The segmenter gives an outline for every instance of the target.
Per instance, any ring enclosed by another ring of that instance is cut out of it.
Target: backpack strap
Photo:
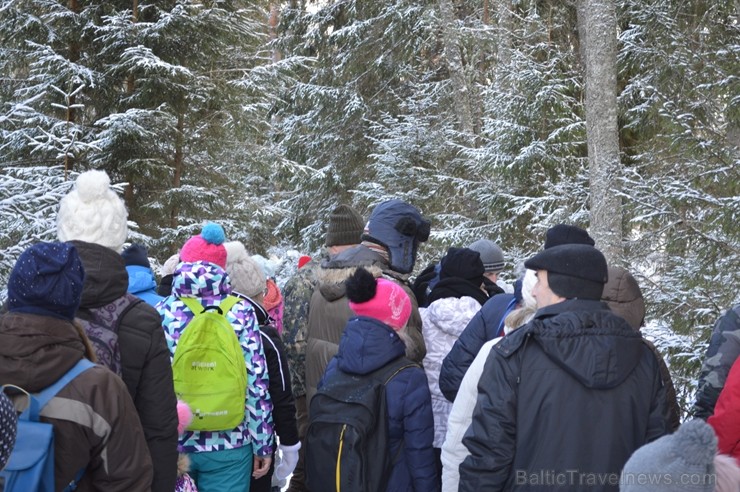
[[[241,299],[234,296],[228,296],[218,305],[206,306],[204,307],[197,299],[189,297],[182,297],[180,299],[196,316],[210,310],[215,310],[224,317]]]
[[[40,392],[33,395],[35,400],[38,402],[38,412],[63,388],[77,376],[83,372],[97,365],[83,357],[66,373],[58,380],[50,386]],[[38,415],[36,415],[36,420],[38,419]]]

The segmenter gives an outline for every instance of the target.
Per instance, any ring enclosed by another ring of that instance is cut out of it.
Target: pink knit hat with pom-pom
[[[200,234],[192,237],[184,244],[180,252],[180,261],[187,262],[206,261],[217,265],[223,268],[226,268],[227,252],[224,244],[225,238],[225,234],[223,229],[219,224],[213,223],[208,223],[203,228]]]
[[[412,306],[409,296],[401,286],[392,281],[381,278],[377,279],[369,272],[362,268],[358,268],[346,282],[346,289],[350,309],[360,316],[366,316],[380,321],[397,331],[403,328],[409,320],[412,310]]]

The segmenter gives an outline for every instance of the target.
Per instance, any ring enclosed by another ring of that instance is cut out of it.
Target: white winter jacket
[[[437,448],[441,447],[445,437],[447,425],[447,420],[452,404],[444,397],[439,387],[439,377],[442,363],[456,341],[469,322],[481,307],[478,301],[469,296],[458,298],[445,298],[434,301],[429,307],[420,309],[424,339],[427,350],[423,363],[427,377],[432,398],[432,404],[435,432],[433,445]]]
[[[457,492],[459,483],[459,466],[469,453],[467,449],[462,443],[462,439],[471,423],[474,410],[477,400],[478,393],[477,386],[489,354],[493,346],[503,338],[499,337],[485,343],[466,372],[450,412],[447,424],[446,436],[441,450],[442,472],[442,492]]]

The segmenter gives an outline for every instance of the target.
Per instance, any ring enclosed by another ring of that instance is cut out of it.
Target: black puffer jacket
[[[572,299],[539,310],[533,321],[506,336],[491,352],[478,385],[479,394],[471,425],[463,440],[470,454],[460,467],[460,491],[543,490],[592,491],[617,491],[620,471],[634,450],[666,433],[664,388],[655,356],[629,324],[598,301]]]
[[[155,309],[144,302],[139,302],[125,313],[119,327],[119,340],[122,368],[122,378],[133,400],[142,425],[154,467],[153,492],[171,492],[175,487],[177,468],[177,412],[170,358],[159,316]],[[80,310],[104,306],[126,294],[128,286],[128,276],[123,258],[114,251],[100,245],[77,241],[70,241],[76,247],[85,269],[85,279]]]

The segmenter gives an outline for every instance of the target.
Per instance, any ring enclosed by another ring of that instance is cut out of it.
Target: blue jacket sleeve
[[[438,474],[432,445],[434,436],[434,423],[432,409],[431,398],[426,377],[423,371],[419,370],[410,370],[404,401],[403,417],[404,421],[404,451],[407,465],[411,476],[414,491],[435,492],[439,491]]]

